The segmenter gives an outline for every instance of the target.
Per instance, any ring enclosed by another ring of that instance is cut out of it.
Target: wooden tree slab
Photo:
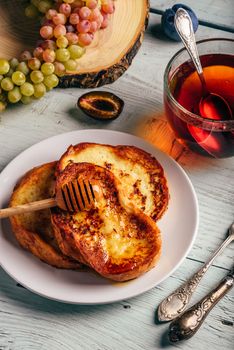
[[[143,39],[144,32],[148,23],[149,5],[149,0],[118,0],[115,2],[116,8],[115,14],[112,17],[109,27],[96,33],[93,43],[87,48],[87,52],[79,61],[79,68],[77,72],[70,72],[60,79],[60,87],[74,87],[91,88],[100,86],[114,82],[117,79],[127,70],[140,47]],[[0,56],[8,58],[19,55],[23,50],[34,48],[39,37],[39,24],[32,20],[27,19],[24,15],[25,0],[0,0],[0,16],[1,20],[0,35]]]
[[[27,2],[26,0],[0,0],[0,57],[3,58],[19,57],[20,53],[25,50],[30,49],[34,49],[39,38],[39,33],[40,23],[34,19],[30,19],[25,16],[24,12]]]

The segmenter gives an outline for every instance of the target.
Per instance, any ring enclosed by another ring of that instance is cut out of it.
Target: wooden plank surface
[[[197,1],[191,0],[184,0],[182,3],[192,8],[195,12],[200,20],[204,20],[221,25],[227,26],[234,27],[234,4],[233,0],[223,0],[222,2],[219,0],[195,0]],[[164,11],[168,8],[172,7],[175,4],[180,2],[172,0],[150,0],[151,8]]]
[[[220,244],[233,217],[233,177],[234,159],[213,160],[195,155],[181,147],[175,140],[167,125],[163,111],[162,98],[163,88],[162,84],[163,72],[171,56],[180,48],[182,44],[168,42],[159,31],[160,16],[151,15],[150,25],[142,47],[132,66],[124,76],[111,86],[102,89],[113,91],[125,100],[125,109],[121,117],[107,124],[90,119],[76,109],[75,103],[84,90],[75,89],[63,90],[58,89],[50,93],[43,99],[31,105],[13,107],[1,115],[0,128],[0,170],[21,151],[43,139],[64,132],[78,129],[101,128],[123,131],[139,135],[174,157],[183,167],[190,176],[198,195],[200,211],[200,222],[198,236],[192,250],[180,269],[158,287],[136,298],[111,305],[86,307],[65,305],[49,301],[32,294],[23,288],[17,287],[13,280],[0,269],[0,350],[43,350],[47,349],[84,350],[121,350],[160,349],[168,346],[164,334],[168,328],[168,324],[161,325],[155,324],[155,309],[160,301],[200,266],[200,262],[207,259],[211,251]],[[211,313],[205,324],[196,336],[187,342],[175,346],[180,349],[202,350],[207,344],[214,350],[222,348],[226,350],[232,349],[233,341],[233,293],[229,293]],[[217,261],[199,288],[194,301],[203,296],[224,276],[233,263],[233,244],[225,252]],[[199,29],[197,36],[200,38],[221,36],[222,32],[203,27]]]
[[[156,308],[159,303],[173,287],[178,286],[189,276],[190,272],[195,270],[201,265],[196,262],[187,260],[181,268],[161,285],[136,298],[113,304],[101,306],[82,306],[70,305],[49,301],[33,294],[21,287],[17,287],[13,281],[2,271],[0,271],[0,350],[46,350],[50,349],[57,350],[118,350],[122,349],[131,350],[152,350],[168,347],[167,333],[169,324],[158,324],[155,315]],[[233,295],[229,294],[220,302],[219,306],[212,311],[204,326],[191,340],[176,344],[176,349],[197,350],[204,350],[204,345],[209,343],[209,349],[220,350],[220,346],[226,350],[232,350],[233,326],[233,310],[232,306],[234,301]],[[219,279],[223,278],[225,272],[220,269],[212,268],[204,282],[199,288],[193,301],[197,300],[209,292],[210,288],[216,284]],[[213,275],[213,282],[209,280]]]
[[[76,101],[84,91],[79,89],[57,90],[47,94],[45,98],[29,106],[14,106],[1,115],[0,142],[1,155],[0,160],[0,170],[22,150],[43,139],[61,133],[77,129],[103,128],[128,132],[141,136],[153,143],[159,148],[169,153],[180,162],[192,179],[197,192],[201,209],[200,213],[201,217],[198,237],[190,256],[201,261],[207,257],[207,248],[210,253],[222,240],[233,217],[232,199],[233,195],[231,177],[234,165],[233,161],[229,159],[221,160],[213,160],[195,155],[181,147],[175,140],[165,120],[162,103],[163,86],[162,82],[164,69],[171,56],[183,45],[179,43],[169,43],[162,38],[159,29],[159,16],[151,14],[151,22],[142,48],[132,66],[122,78],[105,89],[114,92],[125,100],[125,110],[119,118],[109,123],[98,122],[87,117],[75,108]],[[200,28],[197,35],[198,38],[205,38],[220,35],[219,31],[204,28]],[[231,248],[227,248],[224,264],[227,268],[231,263]],[[222,202],[219,195],[212,194],[214,190],[223,195]],[[232,34],[226,34],[229,38]],[[219,218],[221,212],[223,217]]]

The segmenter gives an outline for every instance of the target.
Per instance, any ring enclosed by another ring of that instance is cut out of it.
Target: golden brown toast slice
[[[50,210],[43,210],[14,216],[10,218],[12,229],[17,239],[21,246],[46,263],[59,268],[70,269],[74,269],[81,268],[82,265],[77,261],[66,256],[61,252],[55,239],[50,217]],[[14,206],[52,197],[54,190],[55,172],[56,162],[51,162],[35,168],[26,173],[15,188],[10,201],[10,206]]]
[[[94,208],[88,211],[79,212],[75,214],[71,214],[56,207],[51,210],[52,221],[57,239],[60,244],[64,243],[61,248],[66,250],[66,254],[75,258],[77,253],[82,255],[87,263],[97,272],[103,276],[118,281],[126,281],[137,277],[149,270],[154,266],[159,258],[161,250],[161,238],[160,233],[154,221],[132,204],[126,206],[123,199],[125,195],[122,190],[119,180],[111,172],[104,168],[88,163],[75,163],[67,166],[63,172],[58,175],[55,185],[59,188],[70,182],[78,178],[98,181],[102,190],[103,197],[96,202]]]
[[[126,202],[133,202],[141,210],[155,221],[161,218],[168,205],[169,196],[167,184],[163,169],[156,159],[146,152],[133,146],[114,146],[91,143],[81,143],[74,146],[70,146],[58,162],[57,173],[63,171],[68,164],[84,162],[91,163],[105,168],[111,171],[120,182],[119,187],[125,194],[125,198]]]

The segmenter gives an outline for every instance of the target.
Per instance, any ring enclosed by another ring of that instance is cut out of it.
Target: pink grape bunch
[[[91,44],[97,31],[101,29],[105,29],[109,24],[110,16],[115,12],[114,0],[31,0],[25,11],[26,16],[33,17],[43,14],[41,21],[40,35],[41,39],[32,53],[25,51],[21,54],[20,59],[13,58],[8,61],[4,59],[0,59],[0,112],[5,109],[8,103],[16,103],[20,101],[25,104],[30,102],[34,99],[42,98],[47,91],[51,90],[59,84],[59,78],[67,72],[76,71],[79,64],[79,59],[86,53],[86,47]]]

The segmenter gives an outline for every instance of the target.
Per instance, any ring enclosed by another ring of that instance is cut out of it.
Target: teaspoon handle
[[[169,337],[170,341],[175,342],[187,339],[191,337],[195,334],[202,324],[206,318],[208,314],[212,309],[225,294],[233,287],[234,283],[234,276],[232,272],[223,279],[219,285],[200,301],[186,311],[177,319],[172,322],[169,329]]]
[[[161,302],[158,308],[158,319],[161,321],[168,321],[172,320],[177,317],[184,311],[192,296],[200,281],[208,269],[212,264],[214,260],[225,248],[234,238],[233,234],[227,237],[227,238],[214,253],[208,261],[188,280]]]
[[[203,88],[207,89],[206,88],[206,83],[204,78],[203,71],[198,52],[194,33],[192,22],[190,17],[187,11],[182,8],[179,8],[176,13],[175,16],[174,22],[176,30],[187,50],[195,66],[202,84]]]

